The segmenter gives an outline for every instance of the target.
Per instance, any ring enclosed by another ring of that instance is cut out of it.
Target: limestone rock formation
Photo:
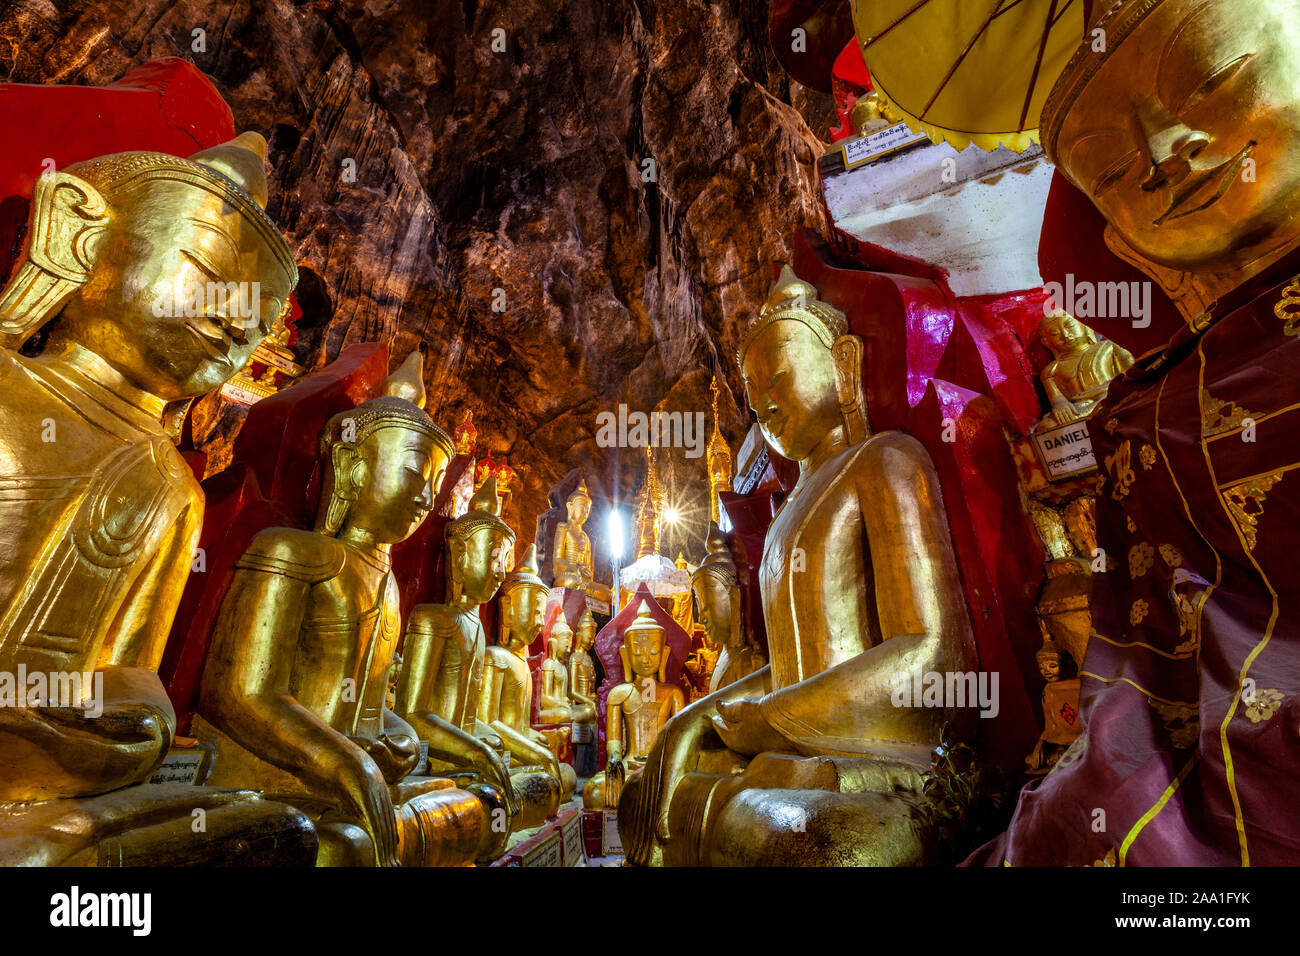
[[[14,0],[0,4],[0,68],[11,82],[105,84],[152,57],[185,55],[212,78],[233,109],[237,125],[267,134],[273,171],[270,209],[303,264],[298,359],[313,368],[353,341],[387,340],[398,358],[424,342],[431,414],[449,428],[472,407],[482,451],[508,456],[525,481],[517,500],[521,537],[527,542],[550,486],[573,466],[619,476],[617,493],[629,498],[641,479],[640,450],[596,447],[596,415],[619,406],[707,411],[710,375],[723,379],[723,432],[736,445],[750,420],[732,354],[744,321],[772,280],[767,263],[782,258],[797,227],[821,223],[813,163],[832,110],[830,99],[792,84],[769,45],[765,0],[407,0],[273,0],[236,4],[199,0]],[[195,434],[219,469],[240,410],[210,398],[195,409]],[[704,463],[678,455],[682,481],[707,509]]]

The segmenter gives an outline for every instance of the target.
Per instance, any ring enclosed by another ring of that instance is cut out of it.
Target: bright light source
[[[607,512],[606,521],[606,530],[609,554],[615,560],[621,559],[624,555],[624,545],[625,547],[623,520],[621,513],[618,508],[612,508]]]
[[[677,509],[669,506],[664,513],[664,518],[667,523],[675,525],[680,519],[680,515]]]

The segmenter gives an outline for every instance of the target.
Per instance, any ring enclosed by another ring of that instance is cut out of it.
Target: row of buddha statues
[[[4,607],[0,667],[102,675],[108,720],[95,721],[78,705],[0,709],[6,814],[0,825],[3,862],[194,862],[224,859],[369,865],[465,863],[499,855],[512,831],[538,825],[575,794],[576,773],[558,758],[557,736],[534,727],[528,649],[542,629],[549,590],[537,575],[535,548],[513,568],[514,531],[500,519],[495,476],[482,483],[465,514],[446,524],[446,600],[412,608],[403,628],[390,552],[428,516],[455,446],[427,414],[419,352],[386,381],[382,394],[329,419],[319,439],[323,478],[314,528],[266,528],[236,562],[211,639],[190,734],[214,753],[206,788],[145,784],[176,734],[176,715],[155,673],[202,522],[203,495],[163,427],[169,405],[208,392],[245,363],[269,327],[220,315],[184,322],[157,315],[133,274],[165,284],[191,272],[259,283],[266,317],[286,309],[296,272],[288,247],[265,214],[264,141],[250,133],[187,159],[145,152],[107,156],[43,178],[36,189],[27,252],[0,298],[4,392]],[[742,341],[739,355],[753,407],[770,446],[801,465],[801,479],[769,530],[761,581],[770,663],[741,627],[736,566],[716,525],[692,582],[704,632],[719,651],[706,697],[693,703],[664,679],[665,634],[644,606],[622,638],[623,681],[611,687],[604,716],[607,764],[585,788],[588,806],[617,808],[632,860],[710,861],[905,862],[921,853],[906,820],[943,712],[889,707],[888,680],[901,659],[920,669],[961,670],[971,643],[934,469],[918,442],[900,433],[869,434],[861,391],[861,341],[847,333],[844,315],[786,269]],[[591,613],[580,620],[577,645],[561,613],[540,666],[540,726],[596,722]],[[557,586],[592,585],[586,485],[574,492],[552,546]],[[500,643],[489,647],[478,610],[501,590]],[[15,351],[58,310],[60,322],[37,357]],[[792,812],[826,839],[789,839]],[[880,838],[845,844],[846,819]],[[203,839],[190,839],[195,810],[203,810]],[[55,423],[54,441],[31,423]],[[70,813],[88,824],[60,828]],[[797,547],[808,570],[789,560]]]

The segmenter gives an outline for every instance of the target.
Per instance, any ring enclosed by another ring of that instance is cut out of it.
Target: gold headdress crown
[[[549,591],[548,587],[538,575],[537,546],[534,542],[529,547],[522,560],[506,576],[501,587],[503,596],[516,588],[523,587],[534,587]]]
[[[848,322],[845,314],[829,304],[817,298],[818,292],[813,285],[798,278],[788,264],[783,266],[779,277],[773,285],[757,317],[751,321],[745,331],[736,354],[738,363],[743,365],[744,356],[757,335],[776,321],[789,320],[801,322],[812,330],[827,349],[831,348],[837,340],[848,332]]]
[[[131,151],[107,155],[71,164],[65,170],[107,194],[150,179],[175,179],[215,191],[242,213],[273,252],[277,260],[297,285],[298,273],[290,248],[281,233],[263,209],[269,198],[264,164],[267,156],[266,140],[257,132],[247,131],[227,142],[198,152],[186,158],[150,151]]]
[[[516,534],[506,523],[499,518],[500,503],[495,476],[490,476],[476,492],[469,502],[468,510],[464,515],[449,522],[446,527],[446,539],[450,542],[454,540],[462,543],[466,541],[476,532],[483,529],[491,529],[499,532],[513,542]]]
[[[646,601],[642,600],[635,619],[624,631],[624,643],[630,642],[635,632],[650,630],[657,630],[662,633],[665,629],[653,616]]]
[[[321,452],[326,453],[349,432],[351,444],[359,444],[379,429],[393,426],[406,427],[428,435],[449,459],[454,455],[454,447],[450,438],[423,410],[426,400],[422,371],[423,355],[417,350],[384,382],[382,394],[359,405],[355,408],[339,413],[329,420],[321,435]]]
[[[1098,0],[1099,14],[1094,14],[1089,34],[1099,29],[1104,31],[1105,45],[1100,51],[1094,50],[1090,37],[1084,40],[1062,70],[1043,107],[1040,125],[1041,145],[1053,163],[1060,167],[1060,158],[1055,148],[1066,113],[1101,68],[1102,64],[1142,21],[1159,7],[1166,0],[1116,0],[1106,7]]]
[[[723,533],[716,523],[711,523],[706,545],[706,557],[692,575],[692,581],[697,582],[706,577],[711,577],[728,587],[738,586],[738,577],[735,565]]]
[[[566,501],[571,501],[577,498],[586,499],[590,504],[591,500],[584,478],[575,489],[571,492]]]

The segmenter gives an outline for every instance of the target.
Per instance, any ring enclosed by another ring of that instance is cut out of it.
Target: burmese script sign
[[[177,748],[169,750],[161,764],[148,781],[151,784],[168,784],[201,785],[206,777],[208,750],[204,748]]]
[[[1032,439],[1046,470],[1049,481],[1060,481],[1097,468],[1086,420],[1081,420],[1033,434]]]
[[[910,145],[927,139],[924,133],[913,133],[904,122],[886,129],[844,143],[843,149],[845,169],[850,169],[879,158]]]

